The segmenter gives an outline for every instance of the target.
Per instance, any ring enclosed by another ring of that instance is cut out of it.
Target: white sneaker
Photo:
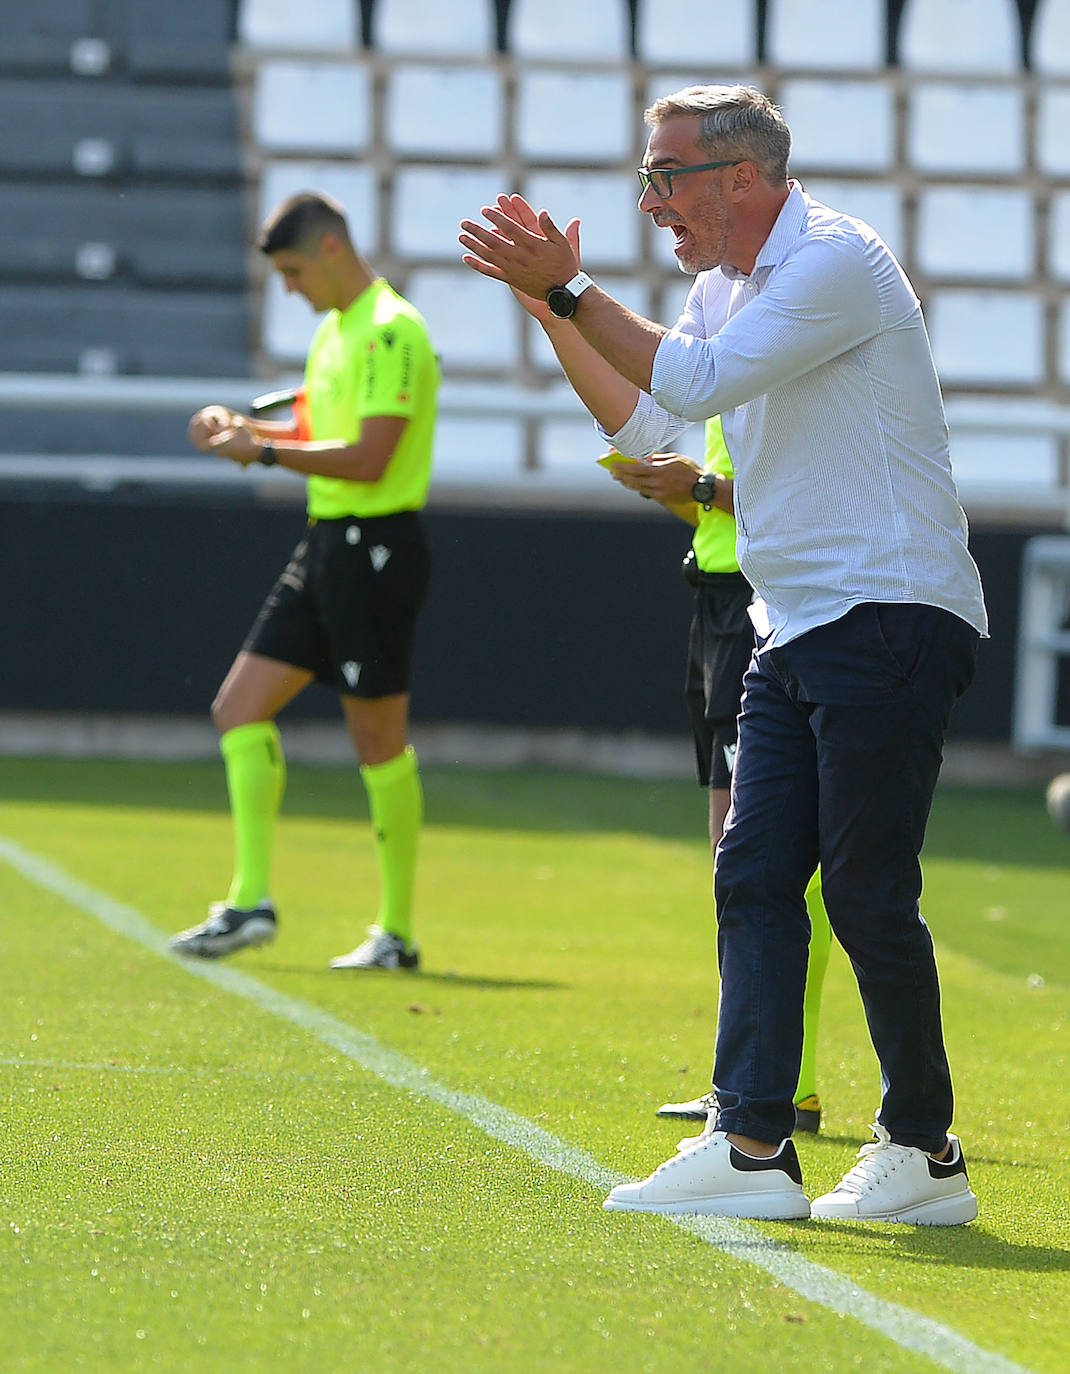
[[[950,1152],[945,1161],[938,1161],[921,1149],[893,1144],[886,1129],[876,1124],[872,1127],[877,1139],[859,1149],[858,1161],[832,1191],[812,1202],[811,1216],[822,1218],[879,1220],[924,1225],[957,1225],[973,1220],[978,1214],[977,1200],[970,1186],[959,1139],[949,1134]]]
[[[414,969],[419,965],[419,952],[416,944],[410,947],[397,935],[384,931],[378,926],[371,926],[368,931],[368,939],[347,954],[331,959],[329,967],[333,969],[401,968]]]
[[[221,957],[246,947],[254,947],[274,940],[277,928],[277,913],[271,898],[266,898],[253,909],[241,909],[228,906],[225,902],[211,904],[209,919],[180,933],[170,939],[170,948],[178,954],[209,958]]]
[[[801,1170],[793,1142],[785,1139],[776,1154],[766,1159],[746,1155],[730,1143],[725,1132],[713,1131],[702,1136],[698,1143],[659,1166],[646,1181],[616,1186],[603,1203],[604,1209],[665,1213],[683,1213],[767,1219],[796,1219],[810,1216],[810,1206],[802,1188]]]

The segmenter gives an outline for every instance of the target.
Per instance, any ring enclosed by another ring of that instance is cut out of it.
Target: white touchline
[[[0,835],[0,857],[25,878],[97,919],[112,931],[133,940],[188,973],[242,998],[311,1034],[388,1083],[445,1106],[491,1136],[513,1146],[548,1167],[604,1191],[625,1179],[584,1151],[568,1144],[525,1118],[479,1095],[453,1090],[435,1081],[422,1066],[310,1003],[288,995],[244,973],[215,963],[178,959],[170,953],[167,938],[139,912],[94,889],[6,837]],[[981,1348],[953,1330],[910,1309],[866,1293],[848,1277],[809,1260],[746,1222],[716,1217],[672,1216],[663,1219],[739,1260],[766,1271],[781,1284],[816,1304],[853,1318],[898,1344],[957,1374],[1031,1374],[1025,1367]]]

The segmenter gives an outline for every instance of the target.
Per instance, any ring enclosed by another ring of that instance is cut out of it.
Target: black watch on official
[[[276,464],[278,460],[275,444],[269,439],[262,442],[258,460],[261,465],[270,467]]]
[[[692,500],[701,505],[707,510],[711,509],[715,501],[717,485],[717,473],[707,472],[700,475],[693,485],[691,491]]]
[[[563,286],[554,286],[547,292],[546,300],[550,310],[554,316],[564,319],[571,318],[576,312],[579,298],[583,291],[594,284],[592,278],[581,271]]]

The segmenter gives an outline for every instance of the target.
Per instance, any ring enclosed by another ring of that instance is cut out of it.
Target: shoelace
[[[909,1148],[892,1143],[888,1132],[876,1122],[872,1128],[877,1139],[862,1146],[858,1152],[858,1163],[851,1168],[841,1181],[836,1191],[846,1191],[861,1194],[880,1184],[897,1168],[908,1160],[911,1152]]]

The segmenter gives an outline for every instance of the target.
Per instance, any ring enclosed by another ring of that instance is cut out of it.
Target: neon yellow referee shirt
[[[431,467],[439,369],[422,315],[379,277],[343,311],[331,310],[316,331],[306,360],[305,389],[312,439],[357,442],[365,416],[402,416],[409,420],[382,477],[374,483],[311,475],[307,481],[307,504],[310,517],[328,519],[349,516],[374,516],[421,509],[426,503]]]
[[[736,523],[733,514],[714,507],[707,511],[699,507],[699,521],[692,540],[698,568],[704,572],[736,572],[740,571],[736,553]],[[705,437],[704,471],[731,478],[735,473],[725,441],[720,416],[714,416],[706,420]]]

